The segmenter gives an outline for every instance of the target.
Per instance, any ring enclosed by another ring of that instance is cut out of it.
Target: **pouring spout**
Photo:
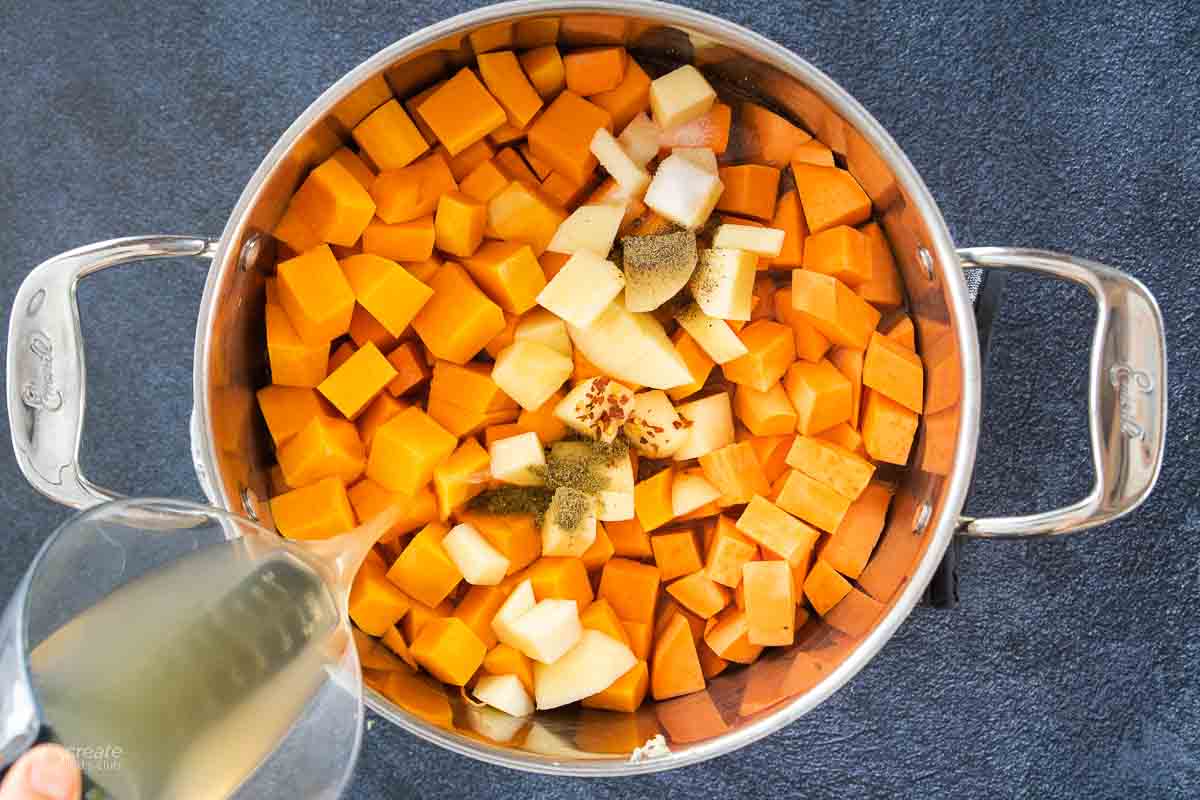
[[[400,503],[382,511],[366,522],[345,533],[325,539],[293,542],[315,558],[323,569],[329,572],[327,579],[334,594],[344,606],[348,605],[349,592],[355,576],[373,546],[404,515],[404,508]]]

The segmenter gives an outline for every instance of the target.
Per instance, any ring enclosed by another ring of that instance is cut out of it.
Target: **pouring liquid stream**
[[[369,549],[400,513],[397,508],[348,533],[322,541],[289,541],[266,535],[234,539],[197,550],[128,582],[66,623],[32,649],[30,669],[43,720],[56,740],[76,753],[89,779],[115,799],[166,797],[188,800],[228,796],[239,787],[282,741],[324,683],[336,679],[347,647],[352,647],[346,613],[350,584]]]

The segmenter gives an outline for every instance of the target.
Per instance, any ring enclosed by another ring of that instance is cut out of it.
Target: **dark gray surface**
[[[1200,793],[1200,650],[1194,613],[1200,598],[1200,513],[1193,456],[1198,404],[1190,385],[1198,349],[1192,337],[1200,245],[1200,17],[1193,2],[1089,4],[898,1],[880,5],[722,1],[696,4],[773,38],[815,62],[857,96],[897,138],[932,188],[960,245],[1023,245],[1058,249],[1123,267],[1146,282],[1162,303],[1170,335],[1170,447],[1158,491],[1135,517],[1081,537],[1032,544],[972,543],[963,547],[962,607],[954,612],[917,611],[877,659],[828,703],[768,740],[700,766],[653,777],[591,782],[533,777],[492,768],[434,749],[377,720],[368,733],[353,797],[616,797],[655,795],[703,797],[1186,797]],[[308,2],[8,2],[0,3],[0,69],[5,99],[0,127],[0,304],[7,306],[24,272],[48,256],[93,240],[139,233],[219,233],[243,185],[278,134],[331,82],[373,52],[405,34],[476,3]],[[123,270],[88,280],[80,291],[91,371],[85,466],[99,482],[133,493],[199,497],[187,456],[191,345],[204,272],[196,262]],[[1062,504],[1084,493],[1090,481],[1083,417],[1084,360],[1093,313],[1083,292],[1015,276],[996,338],[973,511],[1023,511]],[[0,590],[9,591],[44,536],[67,515],[28,489],[10,456],[0,457],[0,511],[10,526],[0,565]]]

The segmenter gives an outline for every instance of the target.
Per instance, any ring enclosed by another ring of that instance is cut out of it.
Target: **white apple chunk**
[[[573,349],[564,321],[544,308],[535,307],[522,316],[514,331],[514,341],[533,341],[555,350],[568,358],[572,357]]]
[[[718,176],[718,164],[716,156],[711,148],[703,147],[677,147],[672,149],[671,153],[687,160],[711,175]]]
[[[570,255],[582,250],[591,252],[602,258],[607,256],[613,245],[619,227],[625,213],[625,207],[622,203],[582,205],[560,224],[546,249],[552,252]]]
[[[546,464],[544,451],[536,433],[531,431],[494,441],[489,448],[490,470],[492,477],[496,480],[518,486],[537,486],[544,485],[544,471]]]
[[[618,141],[629,157],[635,164],[644,167],[658,154],[661,135],[661,130],[644,112],[640,112],[626,126],[618,137]]]
[[[728,393],[722,392],[687,403],[678,407],[677,412],[692,423],[687,440],[674,456],[676,461],[683,461],[700,457],[708,453],[734,443],[735,435],[731,405]]]
[[[509,566],[509,560],[500,552],[470,524],[463,523],[456,526],[446,533],[442,540],[442,545],[450,559],[456,566],[466,582],[472,585],[495,586],[503,581]]]
[[[780,254],[785,238],[785,231],[778,229],[726,223],[717,227],[712,239],[713,248],[722,249],[742,250],[761,257],[775,257]]]
[[[660,324],[651,314],[630,312],[620,301],[611,303],[589,326],[578,326],[568,322],[568,331],[575,346],[589,361],[606,374],[620,380],[652,388],[669,389],[690,383],[692,379],[687,366]]]
[[[623,148],[619,141],[606,129],[600,126],[594,134],[590,144],[590,151],[596,157],[600,164],[613,178],[620,188],[623,196],[630,197],[642,195],[650,181],[650,176],[642,164],[636,163]]]
[[[597,534],[596,498],[585,492],[568,486],[561,486],[556,489],[545,514],[542,529],[542,556],[581,557],[595,541]],[[573,522],[568,526],[561,525],[560,520],[564,515]]]
[[[491,621],[492,630],[500,641],[516,648],[515,639],[511,631],[511,624],[536,606],[536,601],[531,581],[527,578],[515,588],[498,610]]]
[[[637,658],[628,646],[597,630],[587,629],[570,651],[552,663],[539,663],[534,665],[534,683],[536,706],[539,710],[554,709],[583,699],[608,688],[637,664]]]
[[[551,664],[557,661],[579,641],[583,631],[579,618],[576,601],[548,598],[539,602],[531,609],[509,624],[508,631],[511,639],[508,643],[535,661],[545,664]]]
[[[698,250],[694,231],[683,230],[674,232],[641,236],[627,236],[622,239],[622,261],[626,282],[624,296],[625,307],[631,312],[647,312],[655,310],[668,301],[687,285],[698,262]]]
[[[525,339],[513,343],[497,354],[491,376],[496,385],[523,408],[532,411],[541,407],[574,372],[574,363],[571,357],[538,342]]]
[[[706,171],[685,157],[672,154],[660,163],[643,199],[646,205],[666,218],[686,228],[694,230],[702,226],[713,211],[724,189],[723,184],[717,176]]]
[[[584,327],[592,324],[621,292],[624,286],[624,274],[609,260],[588,250],[580,250],[574,253],[537,296],[538,304],[560,317],[570,325]]]
[[[672,486],[672,512],[675,517],[680,517],[695,511],[705,505],[720,498],[721,494],[704,476],[691,472],[683,472],[675,476]]]
[[[689,282],[689,287],[698,306],[709,316],[729,320],[749,320],[752,313],[753,291],[758,259],[753,253],[741,250],[712,248],[701,252],[698,265]]]
[[[478,700],[512,717],[526,717],[534,711],[534,704],[518,677],[514,675],[486,675],[477,680],[473,693]],[[518,727],[505,739],[495,739],[499,741],[506,741],[514,736]]]
[[[633,393],[627,387],[605,376],[598,376],[579,382],[554,409],[554,416],[573,430],[605,442],[612,442],[626,419],[632,403]]]
[[[696,67],[689,64],[680,67],[652,81],[650,87],[650,103],[654,120],[663,129],[686,123],[707,113],[716,101],[716,92]]]
[[[738,336],[723,319],[711,317],[704,313],[697,304],[692,303],[677,314],[675,318],[678,323],[696,342],[715,363],[723,364],[745,355],[749,351]]]
[[[689,435],[690,430],[681,418],[665,392],[658,389],[635,394],[630,416],[624,427],[624,433],[637,452],[650,458],[670,458],[681,448]]]

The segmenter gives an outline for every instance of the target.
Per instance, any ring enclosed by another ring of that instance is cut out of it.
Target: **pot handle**
[[[1007,269],[1036,273],[1080,284],[1088,289],[1097,302],[1098,311],[1090,358],[1089,413],[1092,452],[1096,481],[1089,495],[1074,504],[1046,512],[1017,516],[978,518],[964,517],[958,530],[964,536],[986,538],[1028,538],[1076,532],[1110,522],[1134,510],[1150,494],[1159,474],[1163,457],[1167,415],[1167,376],[1165,332],[1162,317],[1155,299],[1141,282],[1125,273],[1095,262],[1048,251],[991,247],[958,250],[963,268]]]
[[[106,268],[135,261],[190,256],[212,259],[216,242],[200,237],[168,236],[127,237],[95,243],[55,256],[36,267],[24,280],[17,293],[10,316],[7,355],[7,402],[10,428],[16,459],[24,476],[36,490],[57,503],[80,509],[120,497],[117,493],[94,484],[81,474],[78,456],[85,410],[85,363],[75,290],[79,278]]]

